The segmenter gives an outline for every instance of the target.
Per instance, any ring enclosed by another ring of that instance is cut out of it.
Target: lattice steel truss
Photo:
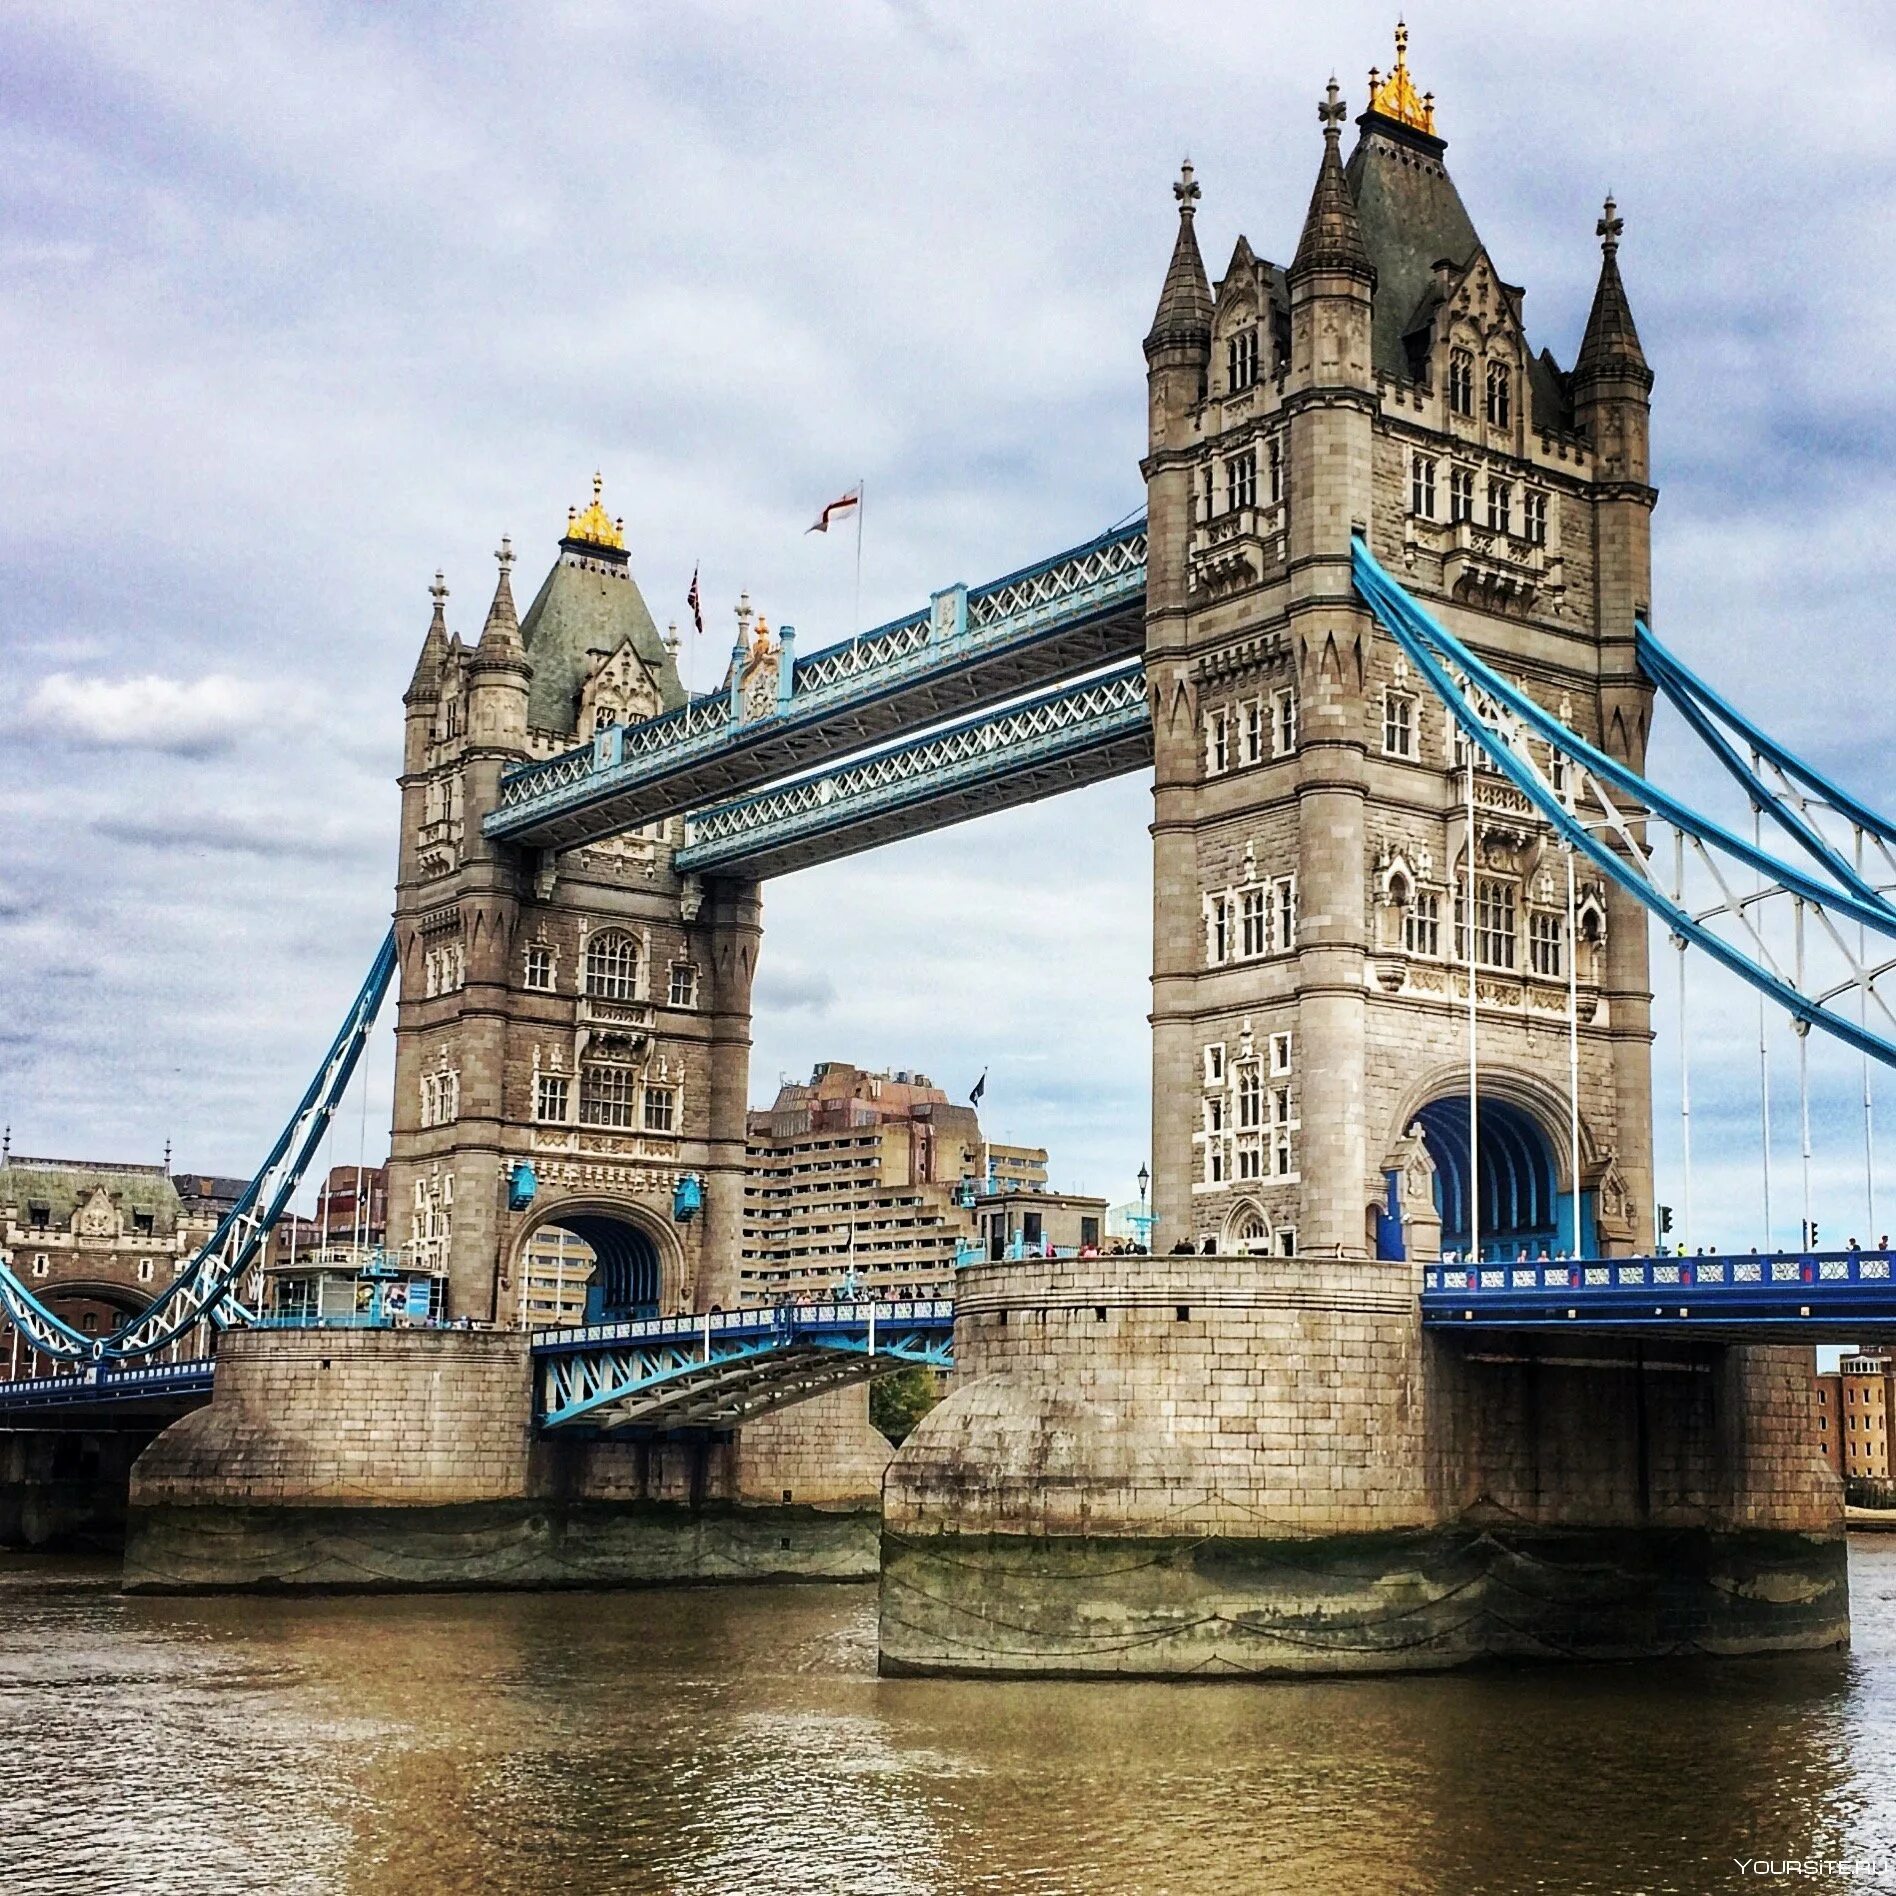
[[[219,1328],[250,1320],[250,1314],[235,1298],[234,1287],[257,1260],[261,1248],[302,1181],[354,1071],[396,969],[396,945],[393,930],[383,944],[336,1037],[298,1107],[244,1193],[180,1275],[143,1311],[106,1336],[89,1336],[55,1315],[26,1288],[6,1259],[0,1259],[0,1304],[25,1341],[40,1354],[60,1361],[127,1362],[160,1350],[205,1320]]]
[[[1136,662],[1042,697],[729,804],[693,814],[675,864],[681,872],[712,872],[777,859],[796,844],[796,868],[891,838],[880,833],[861,834],[878,819],[908,812],[900,833],[913,833],[960,818],[1150,764],[1150,719],[1143,665]],[[1056,782],[1048,780],[1055,765],[1080,766]]]
[[[944,1370],[952,1366],[953,1303],[947,1299],[777,1307],[540,1332],[533,1342],[539,1426],[551,1430],[727,1429],[822,1393],[920,1364]]]
[[[1355,581],[1370,609],[1443,702],[1480,757],[1508,778],[1567,846],[1579,852],[1665,922],[1677,943],[1697,948],[1747,982],[1786,1012],[1801,1033],[1814,1026],[1885,1065],[1896,1066],[1896,1017],[1875,984],[1896,961],[1871,962],[1863,946],[1869,935],[1896,940],[1896,909],[1816,831],[1810,795],[1776,797],[1752,771],[1739,774],[1821,871],[1815,874],[1720,825],[1578,735],[1455,638],[1389,575],[1359,538],[1354,544]],[[1824,785],[1823,802],[1845,808],[1862,830],[1886,844],[1893,832],[1884,820],[1851,801],[1781,746],[1771,747],[1789,785]],[[1690,695],[1702,713],[1687,722],[1702,739],[1711,714],[1697,686],[1642,627],[1641,662],[1658,661],[1661,689]],[[1794,949],[1788,958],[1767,939],[1759,911],[1774,900],[1791,908]],[[1688,858],[1708,875],[1719,899],[1695,911],[1684,901],[1684,866]],[[1673,834],[1672,872],[1650,840],[1655,823]],[[1809,948],[1820,947],[1824,964],[1844,970],[1839,980],[1819,979]],[[1859,1003],[1855,1020],[1835,1004],[1850,995]],[[1730,746],[1712,747],[1722,763],[1731,768]],[[1555,786],[1555,759],[1561,760],[1562,788]],[[1770,741],[1740,722],[1760,745]]]
[[[1142,520],[978,589],[949,588],[925,610],[793,661],[789,691],[762,709],[742,710],[724,689],[555,757],[514,767],[503,775],[499,808],[484,820],[487,835],[561,848],[685,808],[702,796],[747,787],[824,757],[1088,670],[1140,647],[1147,532]],[[1114,650],[1059,635],[1116,614],[1124,619]],[[949,680],[961,680],[959,703],[944,702]]]

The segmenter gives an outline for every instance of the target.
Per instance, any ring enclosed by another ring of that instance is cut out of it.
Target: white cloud
[[[56,672],[43,677],[26,699],[19,725],[79,745],[150,750],[183,756],[203,756],[229,748],[252,730],[265,715],[270,696],[262,687],[226,674],[213,674],[189,681],[152,674],[105,677]]]

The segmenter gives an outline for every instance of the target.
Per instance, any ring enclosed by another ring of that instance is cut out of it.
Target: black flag
[[[988,1069],[984,1068],[983,1072],[969,1096],[969,1102],[971,1106],[978,1106],[985,1092]]]

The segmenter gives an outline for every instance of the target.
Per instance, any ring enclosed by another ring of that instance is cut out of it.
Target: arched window
[[[602,999],[625,1001],[636,998],[639,968],[639,951],[635,939],[624,931],[612,930],[594,935],[588,943],[585,968],[585,990],[588,995]]]
[[[1506,427],[1511,420],[1511,375],[1508,364],[1492,360],[1486,367],[1486,417],[1491,426]]]

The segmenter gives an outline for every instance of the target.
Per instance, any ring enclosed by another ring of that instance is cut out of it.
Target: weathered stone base
[[[0,1433],[0,1548],[57,1551],[113,1552],[123,1544],[131,1464],[150,1438],[147,1434],[66,1430],[19,1430]]]
[[[879,1515],[802,1507],[712,1506],[696,1510],[663,1503],[560,1503],[512,1500],[415,1507],[253,1507],[216,1505],[133,1507],[127,1538],[123,1585],[130,1591],[165,1593],[242,1590],[354,1591],[543,1589],[867,1578],[876,1573]]]
[[[989,1676],[1270,1676],[1439,1670],[1492,1659],[1610,1660],[1804,1651],[1848,1644],[1847,1554],[1842,1534],[1690,1529],[1426,1529],[1308,1539],[1147,1539],[884,1533],[880,1667],[884,1673]]]

